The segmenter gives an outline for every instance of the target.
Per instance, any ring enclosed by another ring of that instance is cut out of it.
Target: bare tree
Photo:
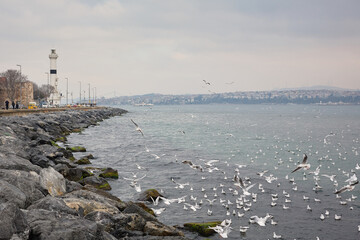
[[[49,98],[50,94],[54,89],[54,87],[50,85],[44,84],[39,87],[36,83],[33,83],[34,99],[34,100],[38,100],[40,102],[41,100],[45,100],[45,99]]]
[[[1,81],[1,87],[5,92],[7,96],[11,101],[15,101],[16,97],[19,96],[20,98],[20,84],[17,84],[21,82],[27,81],[27,76],[23,75],[21,75],[20,71],[16,70],[12,70],[10,69],[6,71],[1,73],[0,72],[0,76],[6,78],[6,81]]]

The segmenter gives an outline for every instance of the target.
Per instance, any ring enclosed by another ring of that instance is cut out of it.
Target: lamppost
[[[68,78],[66,77],[65,79],[67,80],[67,84],[66,93],[66,105],[68,105]]]
[[[91,99],[90,98],[91,94],[90,89],[90,83],[88,84],[89,88],[89,106],[91,103]]]
[[[79,97],[80,95],[79,99],[79,103],[81,106],[81,81],[79,81],[80,87],[80,92],[79,92],[80,94]]]
[[[95,88],[95,106],[96,104],[96,86]]]
[[[21,108],[21,104],[22,92],[22,66],[19,64],[16,65],[20,68],[20,94],[19,99],[20,97],[19,104]]]
[[[47,104],[49,104],[48,99],[48,98],[50,95],[50,89],[49,76],[49,72],[45,72],[46,75],[47,73],[47,99],[46,97]]]

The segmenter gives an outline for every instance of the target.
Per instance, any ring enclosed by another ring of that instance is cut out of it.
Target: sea
[[[281,236],[281,239],[324,239],[360,240],[360,183],[353,190],[335,194],[335,192],[353,181],[347,179],[360,177],[360,106],[354,105],[247,105],[213,104],[215,105],[113,106],[129,110],[127,114],[108,119],[88,128],[81,133],[73,133],[68,138],[67,145],[80,145],[86,147],[87,153],[76,153],[75,158],[90,153],[94,155],[91,166],[100,168],[111,167],[119,171],[119,179],[109,181],[112,188],[110,192],[125,201],[133,201],[138,198],[140,190],[157,189],[165,198],[173,200],[169,205],[160,200],[158,204],[148,203],[149,207],[163,210],[157,217],[164,224],[182,227],[184,223],[194,222],[198,223],[231,220],[230,230],[225,237],[217,233],[207,239],[271,239]],[[264,227],[250,221],[255,216],[261,218],[271,214]],[[301,169],[292,173],[303,160],[306,153],[310,169]],[[245,187],[253,185],[248,191],[250,195],[244,196],[239,183],[240,177]],[[206,239],[198,235],[186,232],[186,236],[191,239]],[[240,227],[244,227],[247,232],[240,232]],[[142,131],[137,131],[134,121]],[[330,175],[336,175],[331,181]]]

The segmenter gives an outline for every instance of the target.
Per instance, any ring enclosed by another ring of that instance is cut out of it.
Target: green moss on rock
[[[144,203],[140,202],[136,202],[133,204],[135,204],[143,209],[150,214],[156,217],[156,216],[153,210],[145,205]]]
[[[196,223],[186,223],[185,222],[184,227],[190,231],[199,233],[200,235],[204,237],[208,237],[216,233],[215,232],[213,229],[209,229],[209,227],[215,227],[215,226],[220,224],[222,222],[220,221],[216,221],[214,222]]]
[[[72,147],[67,147],[66,149],[72,152],[86,152],[86,148],[81,146],[74,146]]]
[[[75,162],[75,163],[80,165],[87,164],[91,164],[90,160],[88,158],[84,157],[76,161]]]
[[[52,146],[54,146],[58,148],[60,148],[60,147],[56,142],[51,140],[52,141],[50,141]]]
[[[94,186],[97,188],[103,190],[111,190],[111,185],[110,187],[109,183],[105,183],[103,184],[98,186]]]
[[[66,142],[67,140],[67,139],[64,135],[63,137],[59,137],[55,140],[61,142]]]
[[[117,179],[119,178],[118,171],[114,169],[110,168],[105,168],[107,169],[102,169],[103,172],[99,174],[100,177],[107,178],[112,178]]]

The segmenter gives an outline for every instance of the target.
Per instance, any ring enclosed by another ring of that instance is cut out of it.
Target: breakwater
[[[173,227],[167,226],[158,221],[145,206],[139,203],[125,202],[105,191],[111,188],[107,182],[105,177],[116,177],[117,171],[110,168],[104,169],[86,168],[81,165],[83,159],[75,159],[72,152],[85,150],[76,146],[67,148],[60,147],[58,142],[66,141],[66,136],[73,132],[78,132],[107,118],[124,114],[125,110],[113,108],[98,108],[85,111],[69,110],[36,114],[27,114],[23,116],[0,117],[0,239],[175,239],[185,239],[182,232]]]

